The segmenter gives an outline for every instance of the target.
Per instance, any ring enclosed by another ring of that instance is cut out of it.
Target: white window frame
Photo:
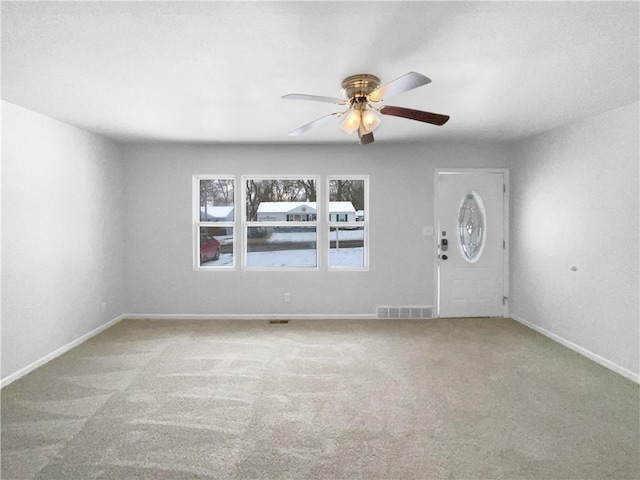
[[[272,174],[266,175],[263,174],[259,175],[241,175],[241,192],[242,206],[240,226],[240,234],[242,238],[242,269],[248,271],[268,271],[272,272],[293,271],[301,271],[306,272],[315,271],[319,271],[321,267],[320,256],[321,247],[320,236],[320,232],[322,223],[323,207],[321,189],[321,176],[317,175],[301,174],[297,175],[285,174]],[[246,204],[247,192],[246,184],[248,180],[262,181],[263,180],[314,180],[316,184],[316,221],[247,221],[247,206]],[[293,266],[267,267],[247,266],[248,252],[248,245],[247,236],[249,227],[278,227],[278,226],[315,228],[316,234],[316,262],[315,266]],[[234,234],[234,241],[236,237]]]
[[[369,271],[369,258],[370,254],[369,243],[370,229],[369,225],[370,221],[369,202],[369,175],[328,175],[326,178],[325,190],[327,199],[326,204],[327,211],[330,212],[329,206],[330,198],[330,182],[338,180],[364,180],[364,221],[358,221],[348,222],[342,221],[330,221],[321,227],[325,230],[327,267],[329,271]],[[331,243],[330,239],[331,233],[331,227],[339,228],[352,227],[363,227],[364,235],[364,239],[363,246],[364,250],[363,255],[363,267],[345,266],[331,266],[330,261],[330,257]]]
[[[237,263],[238,221],[238,206],[239,202],[237,186],[238,186],[238,181],[235,175],[223,174],[194,174],[193,177],[193,239],[193,269],[197,271],[234,271]],[[200,220],[200,180],[232,180],[234,183],[234,198],[233,202],[234,212],[234,221],[210,222]],[[212,227],[233,228],[233,265],[205,266],[200,265],[200,227]]]

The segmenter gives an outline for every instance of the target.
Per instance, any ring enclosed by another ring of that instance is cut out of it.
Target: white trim
[[[369,221],[370,217],[369,200],[370,179],[368,174],[351,174],[347,175],[327,175],[325,184],[326,192],[326,197],[330,198],[330,182],[338,180],[359,180],[364,181],[364,208],[365,216],[363,221],[355,222],[339,222],[323,219],[320,222],[327,222],[322,225],[325,231],[325,238],[327,242],[326,249],[322,252],[326,254],[326,261],[327,271],[334,271],[357,272],[369,271],[370,261],[369,241],[370,233]],[[364,235],[363,242],[363,267],[356,267],[330,266],[330,227],[340,228],[351,227],[363,228]]]
[[[165,320],[265,320],[276,319],[299,320],[333,320],[337,319],[386,320],[370,314],[123,314],[102,325],[14,373],[0,380],[0,388],[3,388],[43,365],[47,363],[123,320],[130,319]],[[515,314],[511,314],[510,318],[527,327],[619,374],[632,381],[640,384],[640,375],[605,358],[560,336],[530,322]]]
[[[128,319],[157,320],[213,320],[267,320],[276,319],[299,320],[333,320],[338,319],[351,320],[355,319],[366,320],[381,320],[374,314],[122,314],[124,320]]]
[[[320,222],[319,220],[324,213],[324,206],[322,202],[321,181],[323,177],[319,174],[312,175],[292,174],[254,175],[244,174],[240,176],[241,188],[241,198],[245,200],[241,204],[240,230],[242,254],[241,270],[249,272],[258,271],[319,271],[321,267],[320,249],[321,247],[319,235],[320,231]],[[315,181],[316,189],[316,220],[304,222],[270,221],[266,222],[252,221],[247,220],[247,207],[246,203],[247,193],[247,180],[261,181],[276,180],[311,180]],[[300,226],[316,229],[316,266],[260,267],[251,266],[247,265],[248,253],[248,244],[247,237],[248,227],[263,227],[276,226],[291,227]]]
[[[235,175],[195,174],[192,177],[192,199],[193,221],[194,228],[192,233],[193,237],[192,241],[193,249],[193,271],[235,271],[236,267],[236,255],[238,238],[236,226],[238,222],[238,206],[239,200],[236,194],[237,184],[237,179]],[[201,221],[200,216],[201,212],[200,207],[200,180],[233,180],[234,196],[233,206],[234,212],[234,221],[215,222]],[[232,265],[211,266],[203,267],[200,263],[199,253],[200,251],[200,227],[209,227],[232,228],[234,233],[232,245],[233,261]]]
[[[528,321],[517,315],[512,313],[511,318],[521,324],[549,338],[595,362],[615,372],[636,383],[640,383],[640,375],[605,358],[593,352],[570,341],[559,335]]]
[[[509,302],[510,290],[510,205],[510,169],[506,167],[503,171],[503,228],[503,239],[504,243],[503,260],[503,291],[504,301],[503,316],[508,318],[510,306]]]
[[[126,316],[121,315],[85,334],[73,341],[59,348],[12,374],[0,380],[0,389],[15,381],[39,367],[47,363],[86,341],[105,330],[118,323]]]
[[[432,243],[433,267],[432,271],[433,281],[433,308],[433,318],[439,318],[440,307],[439,286],[439,257],[438,259],[440,244],[440,231],[439,214],[438,191],[439,176],[440,168],[435,168],[433,176],[433,205],[434,213],[432,225],[433,225],[433,239]]]

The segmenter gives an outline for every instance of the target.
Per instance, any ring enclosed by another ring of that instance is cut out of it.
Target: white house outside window
[[[245,244],[244,266],[249,269],[316,269],[318,265],[317,235],[318,203],[318,192],[319,176],[297,176],[253,177],[247,176],[242,179],[244,189],[245,207],[243,218],[243,229]]]
[[[326,201],[322,201],[319,189],[320,176],[241,176],[242,191],[236,196],[236,178],[231,175],[194,175],[194,267],[205,270],[234,270],[236,263],[235,256],[240,255],[240,265],[249,270],[274,269],[313,270],[325,265],[332,270],[367,270],[369,265],[368,238],[369,231],[368,190],[368,177],[348,175],[326,177]],[[324,250],[318,251],[318,234],[324,231],[321,244]],[[241,233],[239,237],[235,234],[239,228]],[[236,249],[239,240],[242,249]]]

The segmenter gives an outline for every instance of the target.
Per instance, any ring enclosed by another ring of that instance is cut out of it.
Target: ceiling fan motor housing
[[[366,96],[375,90],[380,87],[380,79],[374,75],[368,74],[356,74],[358,75],[353,75],[346,78],[342,81],[342,88],[341,92],[344,97],[348,99],[354,99],[357,101],[364,101]]]

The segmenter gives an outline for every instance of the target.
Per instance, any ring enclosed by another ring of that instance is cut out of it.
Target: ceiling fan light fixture
[[[381,121],[380,117],[372,110],[368,109],[362,112],[361,117],[361,121],[366,132],[371,132],[376,129],[379,125]]]
[[[361,123],[361,116],[360,111],[356,109],[352,109],[346,116],[341,125],[341,128],[345,133],[350,134],[354,132],[354,131],[358,129]]]
[[[351,134],[357,130],[360,144],[374,143],[373,131],[381,124],[381,115],[388,115],[440,126],[445,124],[451,118],[446,115],[390,105],[377,105],[389,97],[411,90],[431,82],[429,78],[421,74],[412,71],[385,84],[381,85],[378,77],[370,74],[360,74],[349,76],[343,80],[341,93],[343,99],[323,96],[300,94],[289,94],[281,97],[287,99],[310,100],[347,106],[345,110],[332,113],[319,118],[288,133],[294,136],[305,132],[318,125],[323,124],[333,118],[341,118],[340,128],[346,133]]]

